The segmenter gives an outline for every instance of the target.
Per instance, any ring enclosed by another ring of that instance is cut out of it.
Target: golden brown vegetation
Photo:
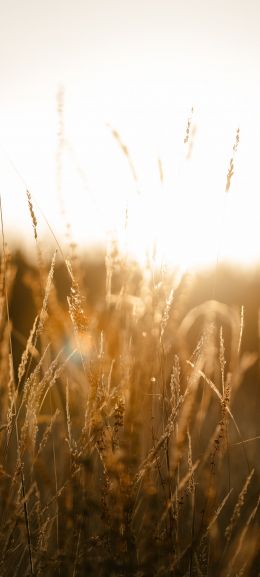
[[[242,437],[238,415],[233,410],[234,401],[243,382],[244,374],[257,358],[243,349],[243,311],[213,300],[204,303],[184,314],[182,310],[189,286],[185,279],[179,287],[174,287],[175,278],[162,271],[154,271],[151,262],[141,276],[132,264],[123,262],[115,248],[106,258],[106,294],[93,308],[83,292],[79,268],[67,261],[68,299],[62,303],[58,297],[55,277],[56,253],[44,278],[45,290],[41,297],[41,278],[30,281],[35,301],[36,317],[18,367],[13,365],[11,326],[8,307],[15,275],[14,264],[4,253],[1,274],[1,344],[0,349],[1,377],[1,458],[0,481],[1,500],[0,551],[0,575],[4,577],[30,575],[63,575],[200,576],[257,575],[257,513],[258,509],[257,480],[259,473],[254,451],[247,451],[255,442]],[[196,324],[196,342],[192,345],[191,333]],[[117,274],[118,278],[116,291],[113,283]]]
[[[39,248],[37,222],[31,194],[26,191],[38,259],[38,271],[28,268],[21,281],[30,290],[34,315],[28,328],[29,315],[24,301],[19,306],[26,327],[27,339],[13,326],[9,306],[18,297],[14,290],[18,263],[7,254],[1,213],[3,243],[0,280],[0,511],[0,577],[53,576],[205,577],[248,577],[257,575],[258,553],[259,466],[255,448],[259,438],[251,411],[252,403],[247,394],[245,376],[258,358],[244,343],[245,309],[216,299],[216,273],[212,278],[211,296],[191,306],[187,304],[194,288],[188,275],[179,282],[173,274],[156,268],[152,259],[142,271],[118,251],[116,244],[112,242],[104,259],[104,290],[95,298],[85,291],[81,264],[75,256],[63,261],[62,298],[59,291],[58,256],[56,251],[48,267]],[[127,148],[116,131],[110,130],[127,159],[136,185],[138,180]],[[62,118],[60,113],[58,183],[60,189],[60,155],[64,137]],[[230,187],[235,164],[232,156],[227,177],[226,192]],[[184,143],[190,145],[192,116],[188,121]],[[20,355],[17,351],[17,339],[24,344]],[[234,155],[239,142],[239,129],[233,149]],[[163,168],[159,159],[160,178],[163,182]],[[97,293],[99,284],[94,282],[92,293]],[[59,106],[62,114],[62,97]]]

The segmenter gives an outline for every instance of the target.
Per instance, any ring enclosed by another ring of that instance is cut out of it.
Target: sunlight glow
[[[148,253],[160,261],[186,268],[200,266],[222,260],[248,264],[259,261],[260,242],[259,109],[260,94],[259,73],[259,4],[253,0],[226,3],[222,0],[211,5],[203,0],[196,0],[196,9],[188,1],[168,2],[100,0],[74,3],[70,0],[64,3],[48,0],[40,5],[30,0],[13,0],[13,10],[4,7],[1,22],[1,39],[4,49],[0,53],[2,91],[0,95],[0,183],[8,243],[14,237],[22,244],[29,245],[33,237],[26,199],[25,182],[63,246],[70,241],[78,243],[80,249],[99,244],[105,245],[109,236],[117,238],[121,248],[143,263]],[[227,176],[238,126],[241,134],[229,190],[225,193]],[[51,238],[50,231],[36,206],[42,243],[47,251]],[[59,85],[64,86],[63,144],[59,136],[61,117],[57,104]],[[188,119],[190,119],[189,139],[185,142]]]
[[[114,137],[111,129],[92,114],[82,122],[82,110],[77,116],[73,110],[65,116],[67,131],[57,167],[57,138],[50,139],[48,134],[41,138],[42,151],[49,149],[52,153],[52,164],[41,166],[37,148],[31,151],[29,162],[20,155],[17,166],[22,167],[22,174],[31,175],[28,185],[61,242],[75,241],[81,248],[90,245],[106,244],[109,234],[116,238],[120,248],[142,264],[152,253],[158,264],[177,265],[183,269],[213,264],[217,259],[247,264],[259,260],[259,207],[258,192],[260,183],[257,168],[257,141],[256,126],[246,117],[241,119],[239,146],[234,156],[234,171],[229,192],[225,192],[227,174],[236,134],[236,126],[228,116],[221,119],[203,114],[203,109],[192,117],[188,142],[184,143],[188,119],[183,110],[172,119],[165,110],[158,123],[154,123],[152,140],[148,117],[137,118],[138,127],[121,119],[122,129],[118,131],[118,139]],[[29,215],[22,184],[6,157],[2,156],[2,178],[4,182],[4,206],[8,227],[23,237],[31,235]],[[40,213],[39,221],[44,237],[49,236]],[[70,239],[65,236],[70,226]]]

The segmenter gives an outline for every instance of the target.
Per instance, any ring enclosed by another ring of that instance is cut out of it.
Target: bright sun
[[[14,236],[23,244],[33,240],[25,187],[29,187],[34,202],[39,205],[58,239],[65,248],[67,225],[71,225],[71,238],[81,247],[106,243],[111,236],[117,239],[121,247],[142,263],[148,254],[155,253],[157,261],[182,268],[202,266],[220,259],[249,264],[260,260],[259,143],[260,125],[259,108],[260,94],[259,71],[259,2],[252,0],[207,2],[138,0],[94,0],[74,2],[14,0],[12,11],[7,4],[1,15],[1,37],[0,64],[2,89],[0,96],[0,184],[7,241]],[[50,246],[51,234],[36,205],[43,248]],[[64,115],[58,114],[56,95],[60,81],[64,88]],[[63,142],[57,154],[57,133],[60,120],[64,121]],[[237,128],[240,128],[240,142],[230,168]],[[232,172],[229,192],[225,193],[228,169]],[[184,143],[189,120],[189,139]]]
[[[220,116],[200,110],[190,114],[183,110],[170,114],[166,110],[152,126],[149,114],[133,116],[122,115],[118,119],[119,126],[109,126],[93,113],[82,120],[82,111],[76,114],[65,115],[65,129],[57,152],[57,140],[42,132],[41,149],[32,148],[30,158],[23,158],[22,147],[18,148],[14,159],[51,226],[62,243],[66,242],[66,224],[70,225],[72,239],[82,247],[89,244],[106,243],[108,237],[116,238],[121,248],[142,263],[152,252],[158,263],[186,268],[213,264],[217,258],[245,264],[259,261],[259,175],[257,169],[257,128],[252,118],[244,114],[230,116],[229,110]],[[21,180],[18,184],[16,175],[5,157],[3,174],[4,184],[4,207],[7,228],[28,238],[31,233],[27,208]],[[237,132],[235,117],[240,117],[240,140],[235,153],[233,149]],[[231,156],[234,162],[229,191],[225,190]],[[53,158],[42,167],[41,162],[46,156],[46,149]],[[51,235],[43,226],[43,235]],[[39,213],[39,222],[44,222]]]
[[[134,119],[119,118],[122,129],[93,122],[86,151],[86,130],[75,130],[75,123],[71,122],[75,132],[71,136],[71,140],[78,144],[73,153],[71,149],[64,153],[63,193],[66,198],[68,219],[73,219],[72,227],[80,244],[92,239],[101,240],[112,234],[118,240],[122,250],[126,250],[142,263],[148,254],[154,253],[157,262],[179,266],[183,269],[211,264],[220,258],[247,265],[259,259],[259,207],[258,193],[260,181],[257,166],[257,129],[254,119],[235,111],[232,116],[228,110],[220,115],[210,114],[202,110],[188,114],[183,111],[171,117],[168,111],[162,112],[159,120],[151,125],[150,117],[144,114]],[[233,161],[229,191],[225,192],[231,157]],[[237,131],[236,118],[240,118],[239,133],[239,142],[236,142]],[[79,188],[76,195],[75,179]]]

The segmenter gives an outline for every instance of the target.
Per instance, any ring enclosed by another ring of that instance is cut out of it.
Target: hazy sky
[[[0,0],[0,104],[1,186],[9,228],[20,225],[23,218],[23,188],[6,159],[6,151],[18,168],[52,221],[56,224],[55,160],[57,126],[56,95],[59,86],[63,84],[65,93],[65,130],[78,156],[78,161],[88,175],[92,197],[107,210],[106,199],[109,193],[113,205],[123,185],[129,193],[128,170],[105,126],[108,121],[121,132],[149,186],[154,178],[153,165],[157,153],[164,158],[170,181],[174,178],[170,165],[177,167],[178,141],[181,147],[187,116],[192,105],[197,113],[198,143],[207,168],[214,161],[207,159],[208,147],[212,152],[224,179],[226,167],[219,164],[225,158],[228,163],[237,124],[244,128],[244,149],[252,148],[248,158],[254,158],[251,168],[246,160],[242,179],[246,180],[246,165],[251,179],[250,190],[255,187],[250,199],[250,210],[260,208],[258,199],[259,183],[255,166],[259,162],[257,149],[260,124],[260,33],[260,0],[20,0]],[[103,223],[101,218],[93,228],[93,215],[100,210],[93,206],[80,186],[72,166],[64,193],[72,221],[78,217],[68,197],[77,199],[85,213],[85,237],[99,236]],[[19,206],[19,219],[11,206]],[[254,236],[250,244],[258,244]],[[122,208],[119,201],[119,214]]]
[[[201,99],[208,103],[213,99],[229,102],[236,96],[242,102],[259,98],[259,43],[260,5],[258,0],[43,0],[1,0],[1,17],[0,21],[1,39],[0,65],[1,69],[1,104],[9,108],[22,106],[21,100],[26,100],[27,104],[40,104],[53,95],[59,82],[69,86],[72,91],[84,90],[83,98],[108,111],[110,106],[139,106],[149,93],[153,105],[158,106],[170,97],[187,101]]]

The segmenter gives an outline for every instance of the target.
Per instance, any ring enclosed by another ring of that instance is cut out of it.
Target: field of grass
[[[143,271],[119,253],[114,244],[101,262],[98,279],[93,266],[84,279],[84,265],[74,254],[64,262],[56,252],[50,264],[43,262],[38,243],[38,267],[18,265],[18,260],[9,255],[3,243],[1,266],[0,419],[1,466],[0,471],[0,577],[39,576],[137,576],[238,577],[259,575],[259,528],[257,523],[259,500],[259,471],[256,403],[258,380],[257,357],[244,338],[246,310],[209,297],[191,305],[195,289],[188,274],[181,282],[168,272],[156,269],[151,260]],[[37,225],[30,196],[29,203],[37,244]]]
[[[260,577],[260,425],[260,173],[259,166],[260,114],[260,0],[193,0],[77,0],[16,0],[0,2],[0,468],[0,577]]]
[[[2,242],[0,285],[0,394],[1,398],[0,413],[0,577],[46,576],[77,577],[91,575],[98,577],[117,576],[249,577],[259,575],[259,463],[256,456],[259,439],[257,408],[259,397],[259,296],[259,274],[251,286],[247,276],[216,264],[214,272],[197,275],[187,273],[180,278],[173,270],[158,267],[152,255],[141,269],[113,240],[103,255],[94,256],[88,265],[71,244],[66,257],[58,242],[51,261],[44,257],[38,235],[38,225],[31,194],[27,189],[27,202],[33,228],[37,264],[27,263],[21,253],[9,254],[6,244],[1,206]],[[114,136],[133,170],[128,151],[115,131]],[[226,193],[229,189],[234,170],[233,156],[227,174]],[[239,129],[233,149],[235,154],[239,141]],[[190,120],[185,135],[189,140]]]

